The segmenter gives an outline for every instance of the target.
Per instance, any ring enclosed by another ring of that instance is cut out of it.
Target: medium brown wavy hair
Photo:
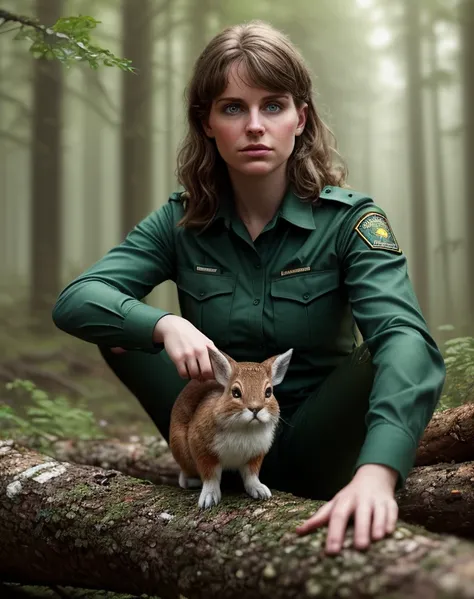
[[[187,107],[188,131],[178,152],[177,171],[178,182],[185,188],[183,195],[185,210],[183,217],[178,224],[187,227],[203,227],[210,223],[218,207],[220,194],[229,190],[230,182],[226,165],[219,153],[214,140],[206,135],[203,126],[209,115],[213,100],[223,93],[227,86],[230,67],[235,63],[246,68],[248,84],[277,93],[291,93],[297,108],[304,103],[308,104],[306,124],[303,133],[295,138],[295,146],[287,164],[287,177],[297,196],[308,201],[317,201],[324,185],[344,186],[347,175],[347,169],[337,153],[334,135],[318,114],[312,98],[312,80],[304,59],[286,35],[263,21],[255,20],[247,23],[228,27],[211,40],[196,61],[186,93]],[[333,163],[337,156],[339,164]]]

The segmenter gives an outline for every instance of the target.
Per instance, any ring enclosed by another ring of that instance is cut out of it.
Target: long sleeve
[[[167,203],[144,219],[130,232],[122,243],[112,249],[102,258],[72,282],[60,293],[52,313],[54,323],[61,329],[72,335],[92,343],[153,352],[161,350],[162,345],[153,343],[152,336],[156,322],[168,312],[150,306],[140,301],[157,285],[166,280],[175,278],[176,253],[173,232],[174,224],[172,203]]]
[[[368,463],[384,464],[399,471],[397,489],[402,487],[410,470],[414,464],[417,446],[440,397],[445,378],[444,360],[428,330],[408,276],[406,258],[400,249],[384,212],[372,203],[350,209],[344,222],[338,242],[345,283],[355,320],[371,353],[375,372],[375,377],[366,419],[368,432],[355,468]]]

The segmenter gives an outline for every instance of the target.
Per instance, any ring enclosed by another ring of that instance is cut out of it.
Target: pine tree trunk
[[[89,266],[101,257],[101,245],[100,241],[102,224],[101,213],[101,174],[104,167],[103,160],[102,137],[101,133],[103,125],[103,119],[93,110],[85,106],[84,139],[84,220],[83,253],[85,264]],[[99,91],[100,76],[97,70],[88,69],[84,70],[84,82],[87,95],[92,98],[97,98],[96,102],[103,104]]]
[[[455,537],[437,536],[401,523],[393,535],[374,544],[364,553],[351,548],[351,531],[347,536],[344,549],[338,558],[325,556],[325,528],[301,538],[294,533],[295,526],[314,512],[321,504],[280,493],[264,504],[243,496],[224,496],[221,505],[207,512],[197,509],[197,492],[145,484],[115,472],[57,462],[29,450],[3,444],[0,454],[0,580],[37,584],[54,584],[106,589],[122,592],[157,594],[163,599],[174,598],[264,599],[324,597],[390,597],[474,598],[474,546]]]
[[[60,264],[61,246],[60,242],[61,218],[61,152],[62,66],[58,60],[39,59],[34,61],[32,138],[31,221],[31,280],[30,303],[31,313],[35,320],[35,328],[39,331],[52,327],[50,315],[51,306],[60,288]],[[36,15],[40,22],[52,26],[61,15],[61,0],[36,0]]]
[[[429,46],[430,68],[432,78],[430,90],[433,149],[434,157],[435,195],[437,219],[439,224],[438,232],[438,253],[437,262],[439,266],[437,270],[442,294],[441,324],[457,324],[452,320],[457,318],[452,291],[453,287],[449,272],[448,212],[445,200],[445,182],[443,158],[443,133],[441,128],[440,119],[439,86],[435,78],[439,69],[437,55],[437,43],[435,31],[435,23],[433,19],[429,33]]]
[[[474,221],[474,180],[472,170],[474,162],[474,74],[473,70],[474,58],[474,0],[460,0],[460,25],[462,44],[462,74],[464,98],[464,131],[465,189],[466,207],[465,230],[464,238],[467,257],[467,268],[466,272],[468,295],[467,301],[468,311],[466,317],[467,325],[464,335],[474,335],[474,245],[471,240]]]
[[[123,46],[122,55],[126,58],[132,60],[132,65],[137,71],[133,74],[126,72],[122,74],[122,119],[121,142],[121,211],[122,217],[121,234],[124,238],[132,228],[151,211],[151,203],[152,183],[151,178],[152,156],[152,88],[153,84],[152,63],[153,40],[152,35],[152,16],[153,4],[151,0],[123,0],[122,24]]]
[[[424,156],[424,137],[420,38],[421,40],[420,13],[420,0],[405,0],[406,53],[408,116],[408,148],[410,183],[411,225],[413,233],[413,250],[410,263],[415,291],[425,318],[430,322],[429,303],[429,295],[427,237],[428,233],[427,222],[425,169]]]

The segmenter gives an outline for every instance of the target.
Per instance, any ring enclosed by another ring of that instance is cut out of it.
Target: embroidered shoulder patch
[[[354,228],[371,249],[378,249],[391,251],[397,253],[401,253],[401,250],[393,232],[385,216],[375,212],[371,212],[363,216]]]

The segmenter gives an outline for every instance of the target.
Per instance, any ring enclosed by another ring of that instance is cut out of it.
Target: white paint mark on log
[[[21,473],[17,474],[14,478],[13,482],[8,485],[6,491],[7,496],[11,499],[20,493],[22,489],[21,480],[31,478],[38,483],[42,484],[66,472],[67,464],[61,464],[54,460],[50,460],[29,468]]]
[[[39,464],[30,468],[19,474],[18,474],[16,478],[29,478],[34,477],[35,474],[40,471],[45,469],[46,468],[50,468],[55,465],[56,462],[52,461],[48,461]]]
[[[58,464],[58,465],[47,471],[40,474],[33,479],[39,483],[45,483],[51,479],[61,475],[67,470],[65,465]]]

